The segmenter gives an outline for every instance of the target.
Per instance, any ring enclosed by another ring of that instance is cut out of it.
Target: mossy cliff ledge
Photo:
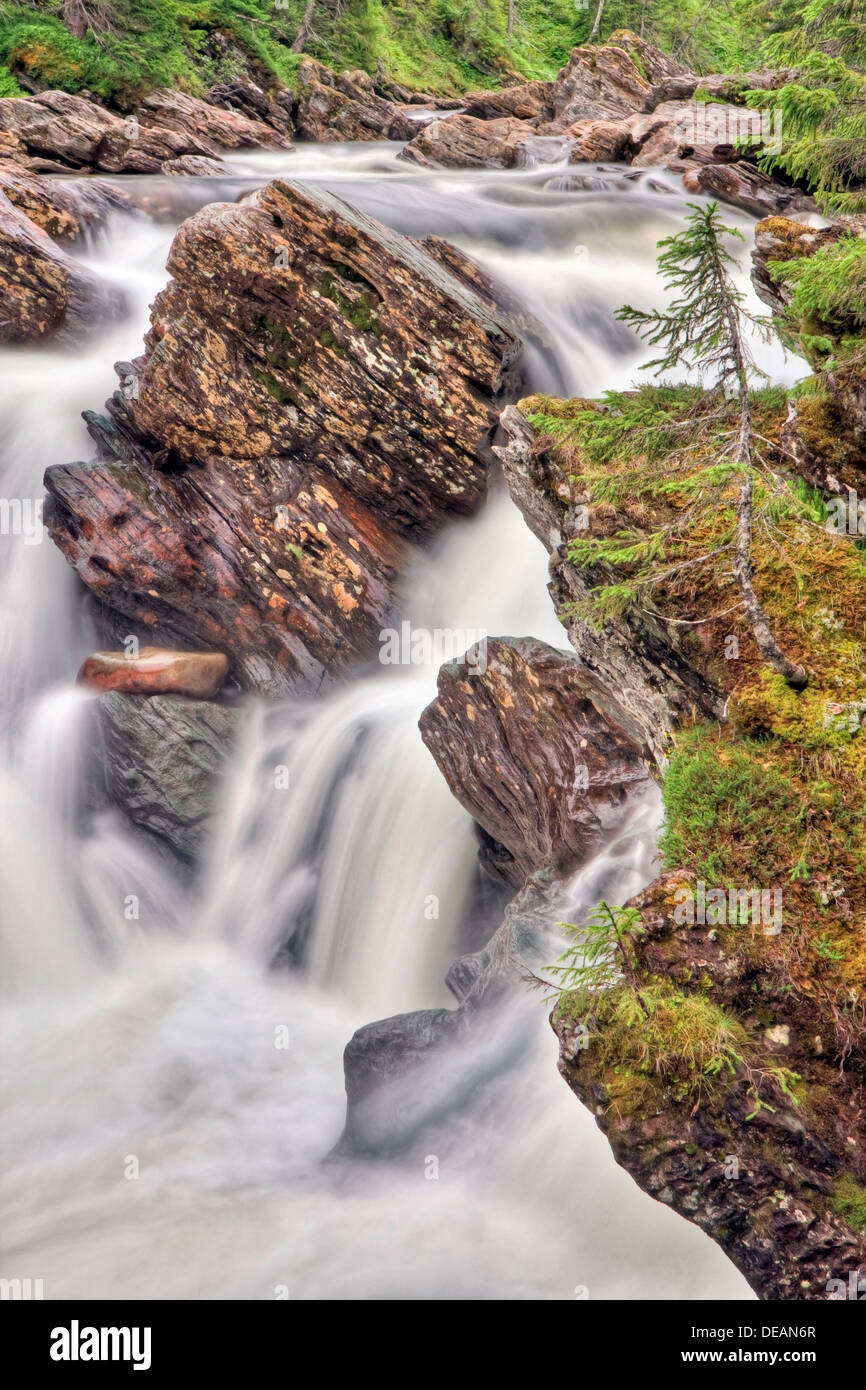
[[[551,553],[551,594],[581,660],[585,688],[607,717],[654,753],[664,796],[663,875],[617,915],[609,943],[614,967],[602,990],[587,991],[572,975],[553,1008],[562,1074],[608,1137],[617,1159],[645,1190],[706,1230],[765,1299],[843,1298],[866,1266],[866,863],[861,836],[866,800],[866,562],[858,539],[831,525],[832,503],[798,476],[785,437],[790,405],[782,389],[755,390],[750,399],[760,458],[754,478],[754,587],[781,649],[809,675],[805,689],[793,688],[764,661],[740,601],[731,564],[737,489],[724,449],[737,430],[737,407],[717,392],[660,385],[589,401],[526,400],[503,414],[509,441],[500,451],[513,497]],[[825,371],[820,386],[832,399],[833,372]],[[830,243],[810,230],[810,247]]]

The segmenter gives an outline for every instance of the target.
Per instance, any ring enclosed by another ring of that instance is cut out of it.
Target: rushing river
[[[495,1063],[475,1088],[397,1161],[324,1163],[344,1123],[342,1049],[358,1025],[396,1012],[448,1002],[442,981],[447,964],[471,939],[477,876],[473,830],[420,741],[416,719],[435,691],[434,667],[385,667],[312,704],[250,705],[246,728],[223,784],[212,847],[196,878],[186,882],[116,814],[88,812],[90,701],[70,681],[94,639],[74,576],[47,539],[0,536],[0,640],[3,664],[0,841],[3,982],[2,1277],[42,1279],[47,1298],[572,1299],[581,1287],[593,1298],[748,1298],[745,1282],[708,1238],[638,1190],[555,1071],[556,1045],[539,995],[536,1027],[517,1061]],[[0,453],[5,498],[39,499],[44,467],[91,454],[79,411],[99,407],[113,388],[112,362],[136,356],[177,221],[207,201],[241,196],[276,174],[322,183],[405,234],[449,237],[512,289],[547,328],[551,346],[527,354],[527,388],[587,394],[631,383],[643,353],[612,313],[620,303],[660,303],[654,246],[683,223],[686,202],[666,176],[544,167],[511,173],[426,173],[395,160],[393,146],[303,147],[294,155],[235,156],[230,177],[214,180],[137,180],[155,216],[121,216],[82,254],[98,272],[126,288],[129,317],[77,351],[0,352]],[[546,555],[499,486],[481,516],[448,529],[406,574],[401,609],[414,626],[530,636],[566,646],[546,592]],[[629,807],[611,844],[574,878],[569,912],[576,915],[603,896],[620,902],[651,877],[659,808],[655,794]],[[279,947],[302,923],[306,946],[303,970],[268,969]],[[795,374],[775,350],[759,348],[761,364],[779,381]],[[272,771],[287,764],[290,791],[274,792]],[[137,921],[124,916],[131,894],[141,902]]]

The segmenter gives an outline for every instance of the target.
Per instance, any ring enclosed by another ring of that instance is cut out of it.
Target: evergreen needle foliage
[[[723,390],[730,385],[738,388],[742,375],[760,374],[741,332],[745,323],[751,323],[767,335],[772,327],[769,319],[750,314],[743,306],[743,296],[733,282],[729,268],[737,264],[723,243],[725,235],[743,240],[742,232],[723,224],[717,202],[704,207],[692,203],[686,229],[659,242],[658,268],[669,290],[677,295],[664,312],[648,312],[625,306],[617,312],[617,317],[635,329],[651,346],[664,345],[664,354],[644,365],[646,370],[657,368],[657,374],[680,367],[693,368]]]
[[[796,688],[807,684],[806,670],[783,655],[754,588],[752,546],[756,447],[748,383],[757,370],[744,333],[748,323],[769,334],[770,321],[749,314],[730,273],[735,261],[724,245],[724,237],[741,235],[723,224],[716,202],[704,207],[692,203],[685,230],[660,242],[659,269],[674,297],[666,310],[649,312],[625,306],[617,314],[651,344],[664,350],[646,366],[659,372],[680,367],[693,368],[710,380],[723,398],[733,393],[738,403],[739,423],[728,444],[692,480],[693,503],[679,514],[675,525],[637,539],[623,534],[618,550],[608,546],[603,557],[611,565],[642,565],[644,587],[673,572],[670,566],[658,568],[673,529],[680,533],[696,521],[713,493],[717,504],[729,508],[728,485],[733,475],[739,475],[733,538],[723,547],[733,550],[733,571],[746,615],[762,656]],[[602,588],[596,596],[597,612],[608,618],[623,610],[636,595],[633,587],[616,584]],[[576,540],[569,550],[575,563],[589,564],[593,543]],[[710,560],[720,553],[717,546],[706,554],[679,561],[680,567]]]

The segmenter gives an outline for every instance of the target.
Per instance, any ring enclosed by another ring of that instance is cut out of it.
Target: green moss
[[[281,404],[285,404],[291,400],[290,395],[281,385],[271,373],[251,368],[251,375],[263,385],[270,396]]]
[[[24,90],[21,88],[9,69],[4,63],[0,63],[0,98],[7,97],[15,97],[25,95]]]
[[[332,274],[328,273],[324,276],[320,286],[321,293],[337,305],[344,317],[359,331],[381,336],[382,332],[381,322],[374,311],[380,305],[380,298],[374,289],[362,281],[365,287],[354,297],[349,296],[339,288]],[[352,277],[357,281],[358,277]]]
[[[855,1181],[852,1176],[846,1175],[836,1183],[836,1191],[831,1201],[832,1208],[851,1228],[866,1235],[866,1188]]]
[[[720,745],[710,728],[700,727],[684,736],[667,769],[663,785],[665,820],[660,846],[666,868],[687,868],[708,883],[772,883],[782,866],[790,863],[792,846],[797,843],[802,807],[799,789],[775,769],[764,765],[761,747],[747,741],[737,746]]]
[[[331,330],[326,327],[318,333],[318,341],[326,348],[335,352],[338,357],[346,357],[346,349],[339,342],[334,335]]]
[[[655,1081],[675,1087],[680,1098],[709,1091],[723,1077],[734,1078],[748,1046],[747,1035],[740,1024],[706,996],[683,992],[667,979],[653,978],[637,987],[624,982],[600,996],[596,1004],[596,1015],[589,1042],[595,1064],[603,1071],[612,1068],[614,1076]],[[639,1093],[640,1087],[632,1084],[631,1090]]]

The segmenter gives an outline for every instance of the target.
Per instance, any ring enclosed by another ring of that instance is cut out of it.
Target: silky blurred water
[[[465,934],[476,876],[473,829],[421,743],[416,719],[435,692],[435,665],[384,667],[315,702],[248,706],[245,727],[222,787],[212,845],[196,880],[184,881],[113,812],[85,812],[91,702],[70,683],[89,640],[74,576],[51,545],[0,536],[0,642],[3,654],[0,951],[3,967],[2,1276],[43,1278],[47,1297],[569,1299],[584,1285],[592,1298],[748,1298],[747,1285],[711,1241],[637,1190],[555,1070],[556,1046],[539,997],[536,1023],[516,1064],[505,1046],[474,1088],[426,1133],[439,1176],[416,1147],[390,1163],[325,1163],[344,1122],[342,1049],[356,1027],[378,1016],[447,1002],[442,976]],[[405,234],[448,236],[506,284],[545,325],[548,343],[527,353],[528,388],[589,394],[630,383],[645,351],[612,315],[620,303],[660,304],[654,245],[684,222],[685,200],[666,177],[545,167],[500,174],[428,173],[395,160],[393,146],[300,147],[295,155],[234,155],[231,175],[217,180],[136,180],[156,218],[118,216],[86,252],[89,264],[127,290],[128,318],[73,352],[0,351],[0,448],[6,498],[40,499],[43,468],[91,454],[78,411],[99,406],[113,388],[112,361],[136,356],[177,219],[212,199],[243,196],[274,175],[323,183]],[[402,587],[401,612],[412,625],[565,641],[546,592],[546,556],[500,487],[483,510],[416,557]],[[660,806],[654,792],[630,807],[610,845],[574,879],[570,911],[578,915],[602,896],[621,901],[651,877]],[[292,938],[305,943],[302,969],[268,970],[276,954]],[[762,347],[759,360],[776,379],[791,379],[796,367]],[[288,790],[275,787],[274,767],[288,770]]]

